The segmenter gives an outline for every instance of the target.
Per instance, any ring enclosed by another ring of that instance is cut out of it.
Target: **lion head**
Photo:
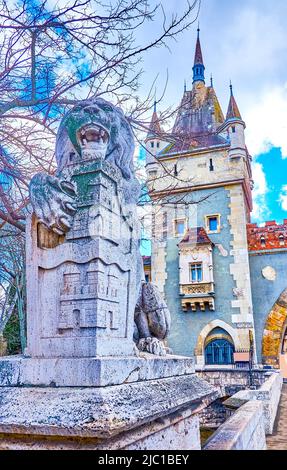
[[[103,158],[115,164],[120,169],[124,179],[129,180],[133,177],[134,173],[133,163],[134,145],[134,139],[131,127],[122,110],[101,98],[84,101],[75,106],[72,110],[65,115],[60,125],[57,137],[56,148],[56,157],[59,171],[61,171],[75,158],[84,158],[87,153],[93,154],[98,158]]]

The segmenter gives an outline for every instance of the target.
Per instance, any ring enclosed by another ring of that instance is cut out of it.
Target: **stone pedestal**
[[[214,388],[194,374],[182,370],[182,374],[154,380],[145,380],[104,387],[0,387],[1,412],[0,417],[0,449],[125,449],[179,449],[200,450],[199,422],[197,413],[204,407],[217,398],[217,393]],[[178,365],[174,358],[170,358],[170,375],[174,364],[174,373],[178,374]],[[3,361],[1,361],[2,377],[3,383]],[[183,359],[183,369],[187,361]],[[160,357],[154,359],[160,361]]]

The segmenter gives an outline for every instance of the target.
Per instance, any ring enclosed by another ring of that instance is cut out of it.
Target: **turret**
[[[146,164],[152,163],[156,160],[152,157],[155,156],[166,146],[166,142],[163,141],[161,137],[163,133],[159,120],[156,107],[158,102],[154,101],[154,109],[148,132],[145,140],[146,156]]]
[[[222,128],[225,134],[228,138],[230,142],[229,158],[237,158],[246,157],[245,129],[245,123],[242,118],[237,104],[233,92],[233,87],[230,83],[230,98],[225,122]]]

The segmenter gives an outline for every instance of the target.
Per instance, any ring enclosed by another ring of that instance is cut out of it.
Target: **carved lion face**
[[[130,126],[122,111],[103,99],[99,98],[87,101],[80,103],[73,108],[63,119],[60,125],[57,137],[56,150],[56,155],[59,172],[68,165],[76,161],[100,158],[108,160],[115,164],[121,171],[124,179],[130,179],[133,174],[133,164],[134,142],[133,134]]]

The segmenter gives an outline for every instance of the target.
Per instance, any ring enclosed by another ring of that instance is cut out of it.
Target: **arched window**
[[[234,360],[233,358],[234,348],[233,344],[227,340],[223,339],[214,339],[206,346],[205,351],[205,365],[224,365],[233,364]]]
[[[285,241],[284,236],[285,235],[281,234],[279,236],[279,242],[280,246],[284,246],[285,245]]]

